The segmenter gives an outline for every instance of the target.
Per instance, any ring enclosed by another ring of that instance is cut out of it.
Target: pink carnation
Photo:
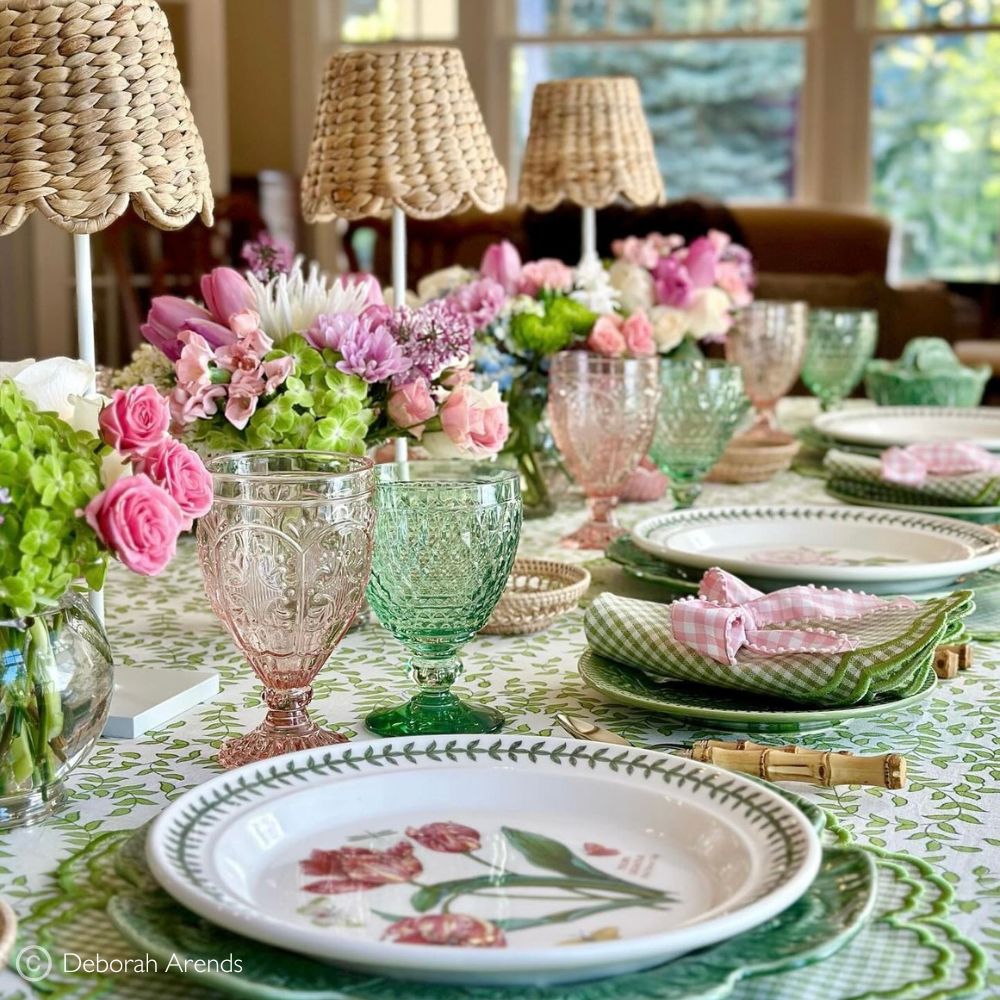
[[[155,575],[165,568],[175,554],[177,538],[183,527],[185,518],[177,503],[166,490],[155,484],[145,473],[121,478],[90,501],[84,512],[88,523],[106,546],[131,570],[142,575]]]
[[[620,357],[626,352],[626,339],[622,331],[622,321],[620,317],[610,314],[599,317],[587,338],[586,345],[589,350],[607,357]]]
[[[556,258],[543,258],[524,265],[521,271],[518,290],[522,294],[536,296],[542,291],[561,292],[570,291],[573,283],[573,270]]]
[[[213,502],[213,479],[197,454],[180,442],[172,439],[166,439],[143,456],[136,465],[136,471],[146,474],[154,483],[167,491],[177,504],[184,516],[183,530],[190,530],[194,519],[207,513]]]
[[[127,458],[140,455],[160,442],[167,436],[170,424],[170,409],[166,400],[154,386],[150,385],[132,386],[127,390],[116,390],[109,404],[102,409],[99,418],[99,425],[104,442]]]

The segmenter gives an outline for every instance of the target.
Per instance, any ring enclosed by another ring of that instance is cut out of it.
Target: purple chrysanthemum
[[[290,271],[294,261],[294,250],[291,244],[284,240],[272,236],[266,232],[260,232],[255,240],[244,243],[241,252],[241,256],[254,276],[265,283],[280,274],[284,274]]]
[[[409,370],[410,364],[388,325],[371,321],[362,316],[352,330],[341,337],[338,348],[343,357],[336,365],[337,369],[346,374],[355,375],[369,383],[386,381]]]

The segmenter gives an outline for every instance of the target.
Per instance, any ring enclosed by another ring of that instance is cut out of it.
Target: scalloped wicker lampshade
[[[458,49],[437,47],[411,47],[337,52],[330,58],[323,81],[311,147],[302,184],[302,209],[307,222],[387,216],[394,207],[415,218],[437,218],[475,206],[489,213],[503,207],[507,178],[495,154]]]
[[[65,231],[78,235],[101,231],[124,213],[130,202],[142,220],[164,230],[181,229],[197,215],[211,225],[213,201],[203,147],[180,78],[166,16],[154,0],[4,0],[0,7],[0,236],[14,231],[36,209]]]
[[[630,77],[596,77],[558,80],[537,84],[533,95],[529,135],[522,160],[518,196],[519,203],[543,212],[552,209],[565,199],[589,209],[602,208],[623,195],[638,207],[656,203],[663,199],[664,188],[637,81]]]

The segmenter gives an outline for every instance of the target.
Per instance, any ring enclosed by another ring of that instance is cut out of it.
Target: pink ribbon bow
[[[924,484],[928,476],[951,476],[983,471],[1000,473],[1000,457],[973,443],[931,443],[910,445],[904,448],[894,447],[887,450],[881,455],[881,471],[883,480],[896,484],[919,487]]]
[[[834,620],[854,618],[887,608],[913,609],[916,605],[906,597],[890,601],[874,596],[846,590],[819,588],[809,585],[792,587],[766,595],[719,568],[707,570],[701,582],[698,596],[675,601],[670,607],[673,636],[683,644],[720,663],[737,665],[736,654],[744,646],[767,657],[790,652],[840,652],[857,648],[857,640],[823,629],[764,629],[770,625],[829,618]]]

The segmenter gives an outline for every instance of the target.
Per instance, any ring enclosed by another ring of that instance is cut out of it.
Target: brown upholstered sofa
[[[893,287],[886,280],[891,232],[890,222],[876,215],[797,205],[724,205],[684,200],[641,211],[615,206],[598,212],[599,251],[608,256],[612,240],[623,235],[676,231],[690,240],[714,227],[727,232],[752,250],[758,267],[758,298],[803,299],[815,306],[876,308],[880,318],[879,355],[897,358],[910,337],[936,335],[952,340],[975,331],[976,317],[942,286],[934,283]],[[454,264],[476,266],[486,246],[499,239],[510,239],[527,259],[553,255],[573,263],[580,257],[579,210],[567,205],[545,215],[510,207],[495,215],[473,212],[434,221],[410,220],[408,227],[408,278],[411,288],[424,273]],[[352,266],[368,263],[381,280],[388,280],[390,263],[388,223],[368,220],[353,224],[348,234],[349,247],[356,246],[359,229],[375,230],[374,252],[370,262],[352,258]]]

